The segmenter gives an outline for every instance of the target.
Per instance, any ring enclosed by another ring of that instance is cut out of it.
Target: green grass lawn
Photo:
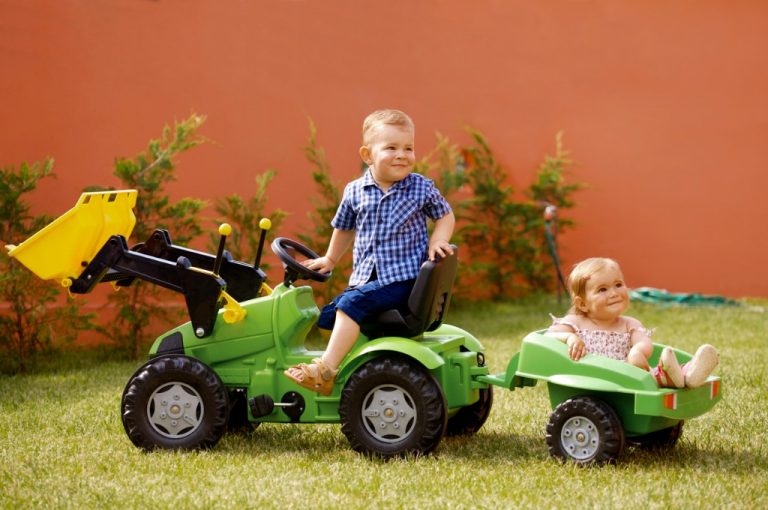
[[[445,439],[433,456],[384,462],[365,458],[351,451],[338,425],[263,425],[249,435],[227,434],[212,451],[143,453],[131,444],[121,427],[119,406],[123,387],[139,363],[99,361],[93,354],[73,360],[69,354],[63,367],[29,375],[0,378],[0,507],[7,508],[324,508],[750,508],[768,508],[768,365],[766,361],[768,302],[735,308],[672,308],[635,304],[630,313],[656,329],[655,340],[693,352],[700,343],[710,342],[720,349],[724,397],[712,412],[686,423],[682,439],[672,451],[662,454],[630,449],[615,467],[581,468],[549,458],[543,432],[550,412],[545,386],[508,391],[496,387],[494,407],[484,428],[474,437]],[[484,343],[492,373],[502,372],[526,332],[548,326],[548,311],[560,315],[565,309],[553,300],[522,304],[489,304],[453,307],[449,321],[475,333]]]

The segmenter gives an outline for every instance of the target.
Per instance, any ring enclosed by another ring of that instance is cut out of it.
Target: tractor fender
[[[467,350],[481,353],[485,351],[483,344],[473,335],[465,330],[456,326],[447,324],[443,324],[429,334],[434,335],[458,335],[464,337],[464,345]]]
[[[382,337],[363,344],[360,348],[352,351],[344,361],[337,375],[337,380],[345,380],[361,365],[371,359],[375,358],[378,354],[387,352],[399,354],[414,359],[430,371],[442,366],[445,362],[443,358],[432,350],[411,340],[399,337]]]

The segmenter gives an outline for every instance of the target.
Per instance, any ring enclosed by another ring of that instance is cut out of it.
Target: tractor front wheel
[[[625,444],[625,434],[621,422],[612,407],[600,400],[589,397],[574,397],[558,405],[552,413],[546,429],[546,438],[551,455],[580,464],[593,464],[614,463],[624,450]]]
[[[446,430],[446,409],[444,396],[439,385],[429,373],[412,361],[387,357],[373,360],[365,364],[350,377],[342,392],[339,410],[343,432],[354,450],[372,456],[388,457],[403,456],[407,454],[422,455],[428,454],[437,447]]]
[[[190,449],[209,448],[217,443],[227,428],[229,410],[228,393],[218,375],[205,364],[193,358],[173,355],[152,359],[139,368],[129,381],[123,393],[121,405],[122,422],[129,438],[137,446],[146,450],[159,448],[168,449]]]

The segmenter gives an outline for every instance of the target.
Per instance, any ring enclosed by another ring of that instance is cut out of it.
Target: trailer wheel
[[[478,401],[471,405],[463,407],[455,414],[448,419],[446,434],[449,436],[472,435],[478,432],[488,418],[492,407],[493,399],[493,388],[490,386],[479,390],[479,397]]]
[[[366,363],[349,378],[342,392],[339,410],[343,432],[354,450],[370,456],[388,457],[403,456],[407,454],[423,455],[435,450],[446,430],[446,409],[443,393],[433,377],[413,362],[395,358],[379,358]]]
[[[558,405],[552,413],[546,429],[546,438],[550,454],[565,460],[570,460],[581,465],[612,463],[622,454],[625,446],[625,433],[616,412],[606,402],[590,397],[574,397]]]
[[[121,404],[122,423],[128,436],[135,445],[146,450],[161,449],[199,449],[212,447],[218,442],[227,427],[229,408],[227,391],[217,374],[205,364],[193,358],[173,355],[152,359],[137,370],[128,383],[124,391]]]
[[[684,421],[680,421],[674,426],[639,436],[636,436],[628,439],[628,444],[635,447],[647,450],[666,450],[674,447],[682,435]]]

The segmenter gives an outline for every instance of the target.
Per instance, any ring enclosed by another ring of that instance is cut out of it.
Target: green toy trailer
[[[531,333],[523,340],[520,352],[514,355],[504,374],[477,377],[480,381],[512,389],[535,385],[540,380],[547,384],[553,410],[546,428],[546,438],[550,453],[554,456],[581,464],[613,462],[621,455],[627,444],[648,448],[672,448],[682,433],[684,420],[690,419],[709,411],[722,397],[720,377],[710,376],[703,386],[693,389],[659,388],[650,373],[624,362],[596,355],[589,355],[576,362],[569,358],[565,344],[542,331]],[[655,366],[664,346],[654,343],[654,350],[649,362]],[[689,361],[692,356],[686,352],[674,350],[680,364]]]
[[[228,428],[265,423],[339,423],[354,451],[384,457],[432,453],[445,435],[473,435],[484,425],[492,406],[494,385],[512,390],[546,381],[554,411],[547,427],[547,440],[551,454],[580,463],[612,462],[621,454],[628,439],[640,445],[673,446],[685,420],[706,412],[721,398],[719,378],[711,377],[706,386],[693,390],[658,389],[649,374],[628,364],[594,356],[572,363],[562,343],[539,333],[529,334],[503,374],[491,375],[486,365],[483,344],[467,331],[442,323],[450,303],[457,266],[456,254],[423,265],[405,310],[389,310],[361,325],[361,335],[340,366],[331,395],[325,397],[300,387],[283,375],[285,369],[321,355],[304,347],[306,336],[320,315],[311,287],[294,285],[301,279],[324,281],[330,276],[307,269],[300,261],[318,256],[300,243],[284,238],[275,239],[271,247],[286,269],[284,279],[272,290],[259,266],[269,221],[261,220],[262,235],[254,265],[234,261],[224,248],[229,226],[220,227],[222,237],[216,256],[173,245],[168,233],[159,229],[145,242],[129,248],[126,241],[134,223],[135,190],[83,194],[74,208],[20,245],[7,247],[10,253],[42,278],[59,280],[74,293],[88,293],[100,281],[126,287],[138,277],[183,294],[191,320],[159,336],[150,348],[149,359],[129,379],[121,400],[122,423],[130,440],[141,449],[189,449],[214,447]],[[677,350],[681,362],[691,356]]]

